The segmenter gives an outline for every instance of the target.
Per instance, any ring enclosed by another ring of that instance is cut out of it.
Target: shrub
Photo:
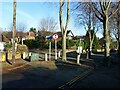
[[[12,43],[6,43],[4,47],[6,51],[7,51],[12,48]]]

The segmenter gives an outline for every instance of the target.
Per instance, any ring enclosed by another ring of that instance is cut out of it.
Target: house
[[[25,38],[26,39],[35,39],[35,33],[33,32],[27,32],[27,34]]]
[[[68,30],[66,35],[66,39],[73,39],[74,35],[71,30]],[[56,32],[56,35],[57,33],[59,38],[62,37],[62,33],[60,32]]]
[[[5,35],[0,34],[0,51],[3,51],[4,49],[4,45],[5,47],[6,42],[10,42],[9,39],[4,36]]]
[[[33,32],[17,32],[16,34],[15,41],[18,43],[23,42],[23,40],[27,40],[30,39],[34,40],[35,38],[35,33]],[[1,35],[1,41],[4,42],[9,42],[13,40],[12,36],[12,32],[3,32]]]

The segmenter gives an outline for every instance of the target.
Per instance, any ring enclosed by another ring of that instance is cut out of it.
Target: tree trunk
[[[62,60],[65,61],[66,61],[66,34],[64,34],[62,38]]]
[[[104,19],[103,23],[104,33],[104,40],[105,38],[104,43],[105,47],[104,45],[105,54],[104,52],[105,59],[109,58],[110,54],[110,36],[108,28],[108,18],[107,15]]]
[[[118,42],[119,42],[118,44],[118,53],[120,54],[120,8],[119,9],[117,14],[118,14]],[[120,7],[120,6],[119,6]]]
[[[14,12],[13,17],[13,35],[12,48],[12,60],[14,64],[15,62],[15,42],[16,30],[16,0],[14,0],[14,10],[13,14]]]
[[[91,58],[92,48],[92,46],[93,42],[91,40],[90,42],[89,53],[89,58]]]

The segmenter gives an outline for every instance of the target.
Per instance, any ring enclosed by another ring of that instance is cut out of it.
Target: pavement
[[[10,72],[6,73],[4,73],[2,77],[3,79],[2,84],[4,89],[5,88],[57,88],[63,85],[80,74],[86,70],[88,69],[84,67],[79,68],[81,67],[80,66],[76,66],[72,64],[71,65],[69,64],[63,64],[62,62],[52,61],[44,62],[46,61],[33,61],[35,62],[31,62],[27,65],[22,68],[19,68],[10,70]]]
[[[19,59],[15,60],[15,63],[12,63],[11,59],[9,62],[11,63],[6,62],[8,61],[0,62],[0,73],[5,73],[11,70],[16,68],[20,68],[28,64],[29,64],[29,62],[22,59]]]

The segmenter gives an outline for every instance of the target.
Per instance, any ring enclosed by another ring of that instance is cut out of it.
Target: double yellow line
[[[84,72],[79,75],[66,83],[63,85],[57,88],[61,89],[68,88],[72,88],[76,81],[79,80],[80,80],[89,75],[94,69],[95,68],[91,67]]]

